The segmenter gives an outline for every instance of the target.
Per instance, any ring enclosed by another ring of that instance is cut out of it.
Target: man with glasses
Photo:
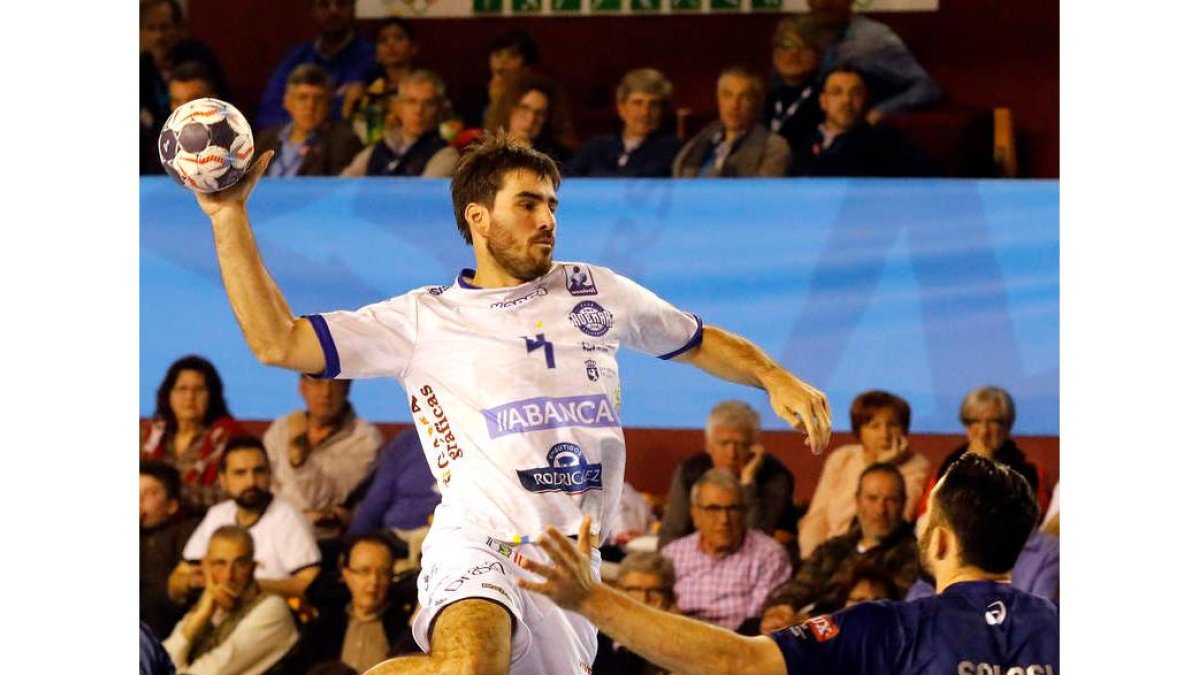
[[[179,672],[195,675],[256,675],[265,671],[281,659],[298,639],[298,633],[286,601],[279,596],[262,591],[254,580],[255,558],[255,543],[249,531],[237,525],[228,525],[217,529],[209,540],[202,564],[204,591],[190,612],[181,619],[163,645]]]
[[[706,472],[691,489],[691,514],[698,531],[674,542],[662,549],[663,556],[671,560],[677,573],[675,588],[679,609],[686,614],[731,629],[737,629],[748,619],[757,618],[767,594],[790,577],[791,565],[787,551],[769,536],[746,526],[744,501],[738,480],[726,470],[715,468]]]
[[[819,106],[820,80],[819,30],[807,16],[789,15],[779,21],[772,42],[772,55],[773,71],[768,86],[763,122],[771,131],[780,135],[788,142],[794,158],[803,151],[803,144],[807,142],[822,120],[823,114]]]
[[[674,590],[675,572],[671,561],[657,553],[640,551],[629,554],[621,562],[617,572],[616,587],[639,602],[663,611],[676,611]],[[593,675],[658,675],[665,672],[602,633],[598,637],[599,646],[592,671]]]
[[[445,84],[437,74],[428,70],[415,70],[400,82],[398,93],[390,104],[387,124],[383,139],[362,150],[342,172],[341,176],[377,176],[450,177],[459,157],[458,151],[439,136],[438,127],[446,105]]]
[[[341,575],[346,587],[333,594],[329,602],[322,604],[320,615],[313,627],[304,663],[309,666],[330,661],[339,661],[361,673],[398,652],[407,644],[408,621],[415,604],[415,594],[410,591],[406,594],[393,581],[394,552],[383,536],[371,534],[352,539],[342,560]]]

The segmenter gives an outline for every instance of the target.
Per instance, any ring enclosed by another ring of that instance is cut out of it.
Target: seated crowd
[[[489,47],[490,82],[476,100],[451,101],[436,67],[418,67],[419,43],[411,21],[391,17],[380,24],[374,45],[356,32],[352,0],[312,0],[309,5],[316,38],[292,48],[274,68],[255,110],[244,107],[254,127],[257,153],[276,150],[269,176],[374,176],[447,177],[464,147],[486,130],[503,129],[555,159],[567,177],[630,177],[937,176],[945,170],[886,121],[889,116],[927,108],[942,99],[941,90],[889,27],[851,11],[852,0],[813,0],[808,14],[783,16],[770,44],[773,67],[768,77],[732,63],[712,83],[718,117],[689,133],[671,112],[672,84],[666,74],[652,68],[632,68],[615,85],[615,111],[622,128],[581,141],[573,127],[567,91],[539,69],[539,49],[527,32],[509,31],[498,35]],[[184,37],[184,18],[178,0],[141,0],[141,173],[163,173],[157,158],[157,133],[171,111],[192,98],[229,96],[218,57],[200,41]]]
[[[218,370],[203,357],[188,355],[171,364],[160,386],[154,418],[143,424],[140,476],[140,611],[143,640],[183,673],[361,673],[390,656],[418,651],[409,624],[416,611],[420,546],[440,498],[415,430],[404,431],[387,440],[376,426],[357,416],[350,401],[351,383],[299,377],[299,394],[305,405],[272,421],[259,441],[229,414]],[[704,428],[705,447],[677,464],[658,518],[644,495],[626,481],[612,538],[601,547],[604,579],[640,601],[751,635],[769,632],[857,602],[912,599],[935,592],[917,554],[923,504],[936,478],[964,453],[984,455],[1016,468],[1048,507],[1044,473],[1011,439],[1017,408],[1006,391],[989,385],[967,393],[959,410],[967,440],[933,471],[927,458],[909,444],[910,405],[887,391],[862,392],[850,406],[850,426],[856,442],[827,454],[814,493],[797,501],[792,470],[760,444],[760,416],[744,401],[722,401],[712,408]],[[1058,601],[1057,496],[1041,530],[1032,532],[1011,574],[1013,586]],[[603,635],[593,673],[662,673]]]

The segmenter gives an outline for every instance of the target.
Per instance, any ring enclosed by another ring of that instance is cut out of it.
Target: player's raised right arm
[[[293,316],[282,293],[264,266],[250,227],[246,202],[255,185],[266,170],[274,152],[269,151],[257,160],[241,181],[225,190],[209,194],[196,194],[199,205],[211,219],[219,265],[230,303],[252,353],[265,364],[308,373],[319,373],[325,370],[324,355],[315,332],[308,320]]]

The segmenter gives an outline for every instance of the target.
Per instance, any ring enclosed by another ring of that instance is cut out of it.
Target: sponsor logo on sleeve
[[[594,301],[586,300],[577,304],[568,315],[569,322],[583,332],[591,337],[601,337],[609,331],[613,324],[613,314]]]
[[[604,393],[589,395],[565,397],[539,397],[507,403],[483,411],[490,438],[496,438],[511,434],[570,427],[592,428],[619,427],[620,423],[615,410]]]
[[[834,638],[840,633],[839,628],[829,615],[822,615],[808,620],[797,626],[792,627],[793,633],[800,637],[805,637],[800,633],[805,632],[816,642],[825,642]],[[801,628],[801,632],[796,631]]]
[[[548,467],[520,470],[516,472],[523,487],[532,492],[564,492],[573,494],[585,492],[595,489],[602,489],[602,464],[588,464],[582,449],[577,445],[565,442],[554,445],[547,454]]]
[[[567,276],[567,289],[570,294],[574,296],[581,296],[596,295],[598,292],[590,270],[587,266],[575,265],[571,265],[566,268]]]

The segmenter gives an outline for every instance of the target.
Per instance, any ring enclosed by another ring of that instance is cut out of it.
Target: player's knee
[[[510,662],[506,651],[504,655],[493,653],[466,653],[459,652],[446,654],[430,654],[437,665],[437,672],[456,675],[508,675]]]
[[[450,605],[438,617],[435,622],[430,655],[438,665],[438,672],[466,675],[504,675],[508,673],[511,654],[513,625],[511,616],[506,609],[495,603],[484,600],[471,599]]]

